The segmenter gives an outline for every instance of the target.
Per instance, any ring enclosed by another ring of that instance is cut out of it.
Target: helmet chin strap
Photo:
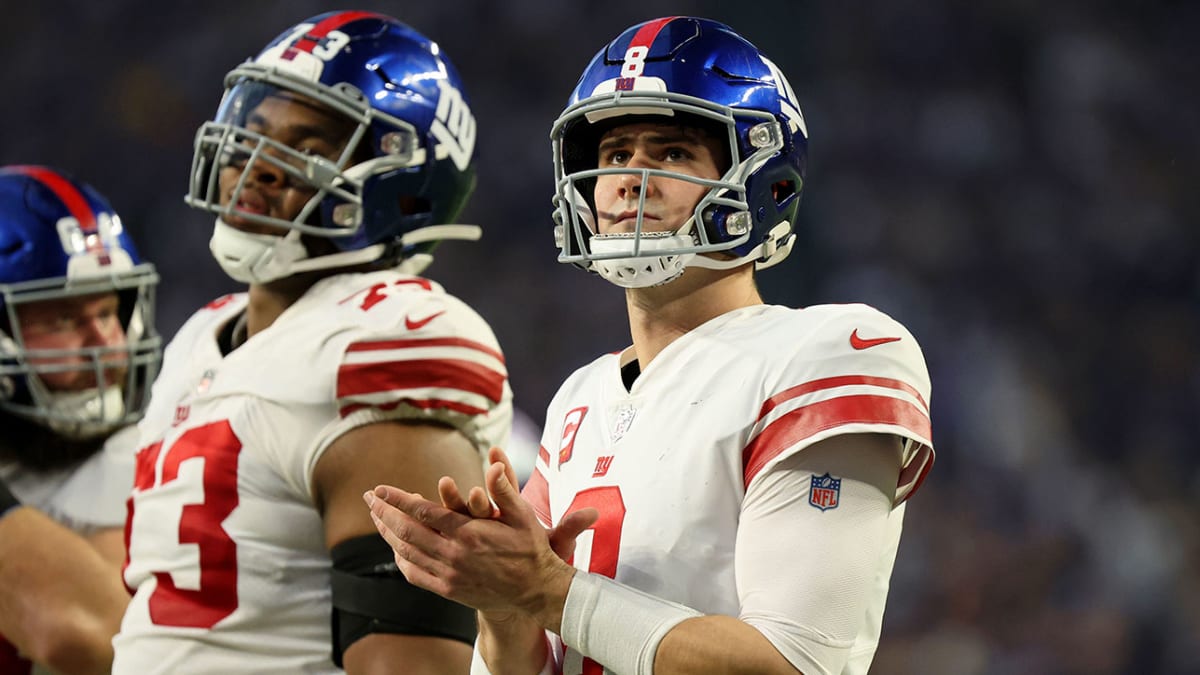
[[[696,244],[692,230],[695,220],[692,216],[676,233],[662,232],[624,233],[592,236],[588,242],[592,254],[605,255],[607,259],[590,261],[592,269],[605,279],[623,288],[644,288],[666,284],[680,277],[687,267],[721,270],[732,269],[754,261],[756,269],[765,269],[783,260],[791,249],[796,236],[790,232],[790,223],[784,221],[773,227],[763,242],[743,256],[731,259],[722,259],[691,253],[656,256],[645,255],[646,252],[684,248]],[[636,244],[642,254],[634,257],[632,253]],[[608,257],[622,253],[628,254],[621,257]]]
[[[376,244],[359,250],[342,252],[310,258],[301,240],[301,233],[297,230],[289,231],[286,235],[256,234],[244,232],[225,223],[221,218],[217,218],[210,244],[210,249],[223,270],[232,278],[243,283],[263,284],[299,273],[316,270],[349,267],[378,260],[387,250],[387,244]],[[401,246],[408,246],[450,239],[475,241],[481,237],[481,227],[473,225],[444,224],[420,228],[401,236]],[[418,275],[433,260],[429,254],[416,254],[400,264],[402,271]]]
[[[79,391],[55,392],[48,389],[38,376],[31,374],[27,377],[28,387],[36,407],[46,411],[45,415],[33,418],[60,435],[77,440],[83,440],[103,435],[111,431],[124,415],[125,403],[122,388],[118,385],[110,385],[103,388],[91,388]]]
[[[482,228],[476,225],[456,224],[442,224],[420,228],[404,234],[401,238],[401,246],[407,246],[445,240],[453,240],[476,241],[482,237]],[[416,253],[405,258],[396,268],[399,272],[416,276],[421,274],[433,261],[433,256],[428,253]]]
[[[288,276],[294,272],[293,265],[308,256],[302,244],[299,231],[292,231],[283,236],[247,233],[230,226],[218,216],[210,242],[210,249],[222,269],[232,278],[240,282],[262,284]]]

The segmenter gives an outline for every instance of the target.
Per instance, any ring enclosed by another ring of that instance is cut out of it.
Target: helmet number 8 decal
[[[625,55],[623,67],[621,73],[622,77],[637,77],[642,74],[645,65],[644,61],[648,53],[648,47],[644,45],[637,45],[629,47]]]

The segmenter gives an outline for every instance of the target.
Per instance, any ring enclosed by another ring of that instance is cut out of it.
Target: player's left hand
[[[394,487],[382,485],[363,495],[378,530],[393,549],[397,565],[410,583],[484,612],[524,612],[534,617],[543,627],[556,631],[561,621],[561,611],[574,571],[556,551],[573,548],[575,538],[594,523],[599,514],[592,508],[569,514],[551,531],[542,527],[531,507],[519,495],[510,462],[501,452],[493,449],[485,479],[486,493],[472,489],[464,499],[453,481],[442,480],[438,485],[442,505]]]

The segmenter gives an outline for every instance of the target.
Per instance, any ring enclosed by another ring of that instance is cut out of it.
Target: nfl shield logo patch
[[[809,504],[823,511],[836,508],[839,502],[841,479],[832,477],[828,472],[821,476],[812,476],[811,481]]]

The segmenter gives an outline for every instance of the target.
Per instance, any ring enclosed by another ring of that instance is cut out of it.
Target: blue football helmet
[[[667,17],[632,26],[596,54],[583,73],[565,109],[553,125],[552,140],[556,186],[554,201],[559,260],[593,271],[624,288],[663,284],[679,276],[689,266],[723,269],[754,262],[761,269],[785,259],[793,243],[795,220],[806,171],[807,128],[793,91],[780,70],[752,44],[721,23],[694,17]],[[728,145],[731,164],[719,180],[708,180],[660,169],[598,168],[598,141],[603,133],[617,125],[641,121],[676,123],[706,130]],[[596,232],[594,190],[597,175],[636,174],[643,182],[657,176],[701,185],[708,188],[686,223],[676,232],[643,232],[645,191],[641,191],[635,232],[604,235]]]
[[[101,437],[140,418],[149,399],[150,385],[157,374],[161,356],[161,339],[153,328],[154,292],[159,278],[152,265],[141,261],[130,237],[110,204],[93,188],[46,167],[15,165],[0,168],[0,411],[31,420],[67,438],[82,439]],[[19,321],[23,305],[112,292],[119,296],[119,318],[127,341],[121,346],[72,349],[33,349],[28,346]],[[123,382],[77,391],[54,390],[42,380],[51,373],[87,372],[95,375],[94,382],[104,383],[116,360],[125,372]]]
[[[394,18],[370,12],[346,11],[317,15],[283,32],[256,57],[232,70],[225,79],[226,91],[214,121],[203,124],[197,135],[187,203],[218,216],[211,249],[225,271],[239,281],[262,283],[305,271],[374,263],[389,266],[403,261],[402,269],[417,274],[431,261],[431,249],[442,239],[478,239],[479,227],[452,225],[474,188],[476,126],[460,76],[437,44]],[[300,102],[343,120],[349,135],[336,160],[313,154],[248,128],[259,105],[270,97]],[[284,174],[286,185],[314,192],[292,220],[236,208],[256,165],[261,162]],[[223,220],[231,215],[270,228],[271,234],[250,234],[233,228]],[[221,194],[220,173],[234,169],[242,172],[234,185]],[[323,239],[332,245],[316,252],[301,242],[301,235]]]

